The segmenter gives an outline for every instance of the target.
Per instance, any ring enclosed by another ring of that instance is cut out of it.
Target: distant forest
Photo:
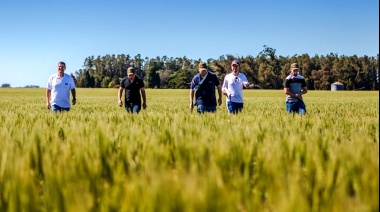
[[[300,67],[300,74],[306,79],[307,85],[309,90],[330,90],[332,83],[338,82],[344,84],[346,90],[379,90],[379,54],[376,56],[367,56],[359,57],[355,55],[349,56],[335,54],[331,53],[324,56],[315,55],[311,57],[307,54],[297,55],[284,57],[276,55],[276,50],[265,45],[264,48],[257,56],[236,57],[232,55],[225,55],[221,56],[217,59],[209,59],[205,61],[189,59],[186,56],[173,58],[165,56],[153,58],[143,57],[139,54],[133,57],[127,54],[98,56],[97,58],[90,56],[85,59],[83,69],[77,70],[75,74],[71,74],[76,83],[77,87],[94,88],[107,88],[118,87],[122,78],[126,76],[127,67],[133,66],[137,70],[137,74],[140,78],[144,79],[145,87],[150,88],[180,89],[189,88],[189,84],[193,76],[198,73],[197,66],[200,62],[206,62],[210,70],[218,76],[222,84],[224,76],[230,72],[230,63],[237,58],[241,63],[241,67],[240,71],[246,75],[250,83],[256,85],[255,88],[270,89],[282,89],[284,80],[289,73],[291,63],[298,63]]]

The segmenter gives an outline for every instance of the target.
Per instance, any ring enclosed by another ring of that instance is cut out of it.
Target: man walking
[[[71,106],[70,103],[70,90],[72,95],[72,104],[75,105],[76,103],[76,92],[75,88],[76,88],[73,78],[69,75],[63,72],[66,70],[66,66],[64,62],[59,62],[57,67],[58,71],[57,73],[50,76],[47,83],[46,90],[46,103],[47,109],[51,109],[54,113],[55,112],[69,111]]]
[[[299,72],[299,68],[297,63],[292,63],[294,64],[291,64],[290,74],[286,77],[284,84],[284,92],[286,95],[286,108],[287,112],[291,113],[293,112],[301,114],[301,115],[306,113],[306,106],[303,100],[302,95],[307,93],[307,88],[305,80],[298,72]]]
[[[216,112],[217,101],[216,103],[215,87],[217,87],[218,93],[218,105],[221,105],[222,101],[222,95],[220,82],[215,74],[207,70],[207,65],[203,62],[199,62],[198,69],[199,73],[193,77],[190,86],[190,109],[192,110],[195,104],[197,107],[197,112],[200,114],[206,112]],[[194,93],[196,101],[194,105]]]
[[[127,69],[127,77],[123,78],[120,85],[118,92],[118,104],[121,108],[123,105],[123,101],[121,100],[122,98],[123,90],[125,90],[125,108],[128,113],[131,113],[136,114],[140,112],[142,106],[144,110],[147,107],[146,102],[146,95],[143,80],[139,78],[136,74],[135,70],[132,66]],[[141,105],[141,97],[142,97],[143,101]],[[141,96],[140,94],[141,91]]]

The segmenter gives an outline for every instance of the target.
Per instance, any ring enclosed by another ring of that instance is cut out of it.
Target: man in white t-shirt
[[[46,90],[46,103],[47,109],[51,109],[54,113],[55,112],[69,111],[71,106],[70,103],[70,90],[73,98],[72,103],[74,106],[76,103],[76,92],[75,87],[76,89],[75,83],[73,79],[70,75],[64,73],[66,66],[64,62],[59,62],[57,67],[58,71],[57,73],[50,76],[47,83]]]
[[[237,114],[239,111],[240,113],[243,108],[243,94],[242,96],[243,87],[249,87],[250,85],[245,75],[244,74],[239,72],[240,68],[240,62],[236,60],[232,61],[231,66],[232,72],[226,75],[223,82],[222,91],[226,96],[227,108],[229,113]]]

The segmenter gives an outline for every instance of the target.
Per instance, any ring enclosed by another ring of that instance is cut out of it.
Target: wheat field
[[[282,90],[244,90],[245,102],[243,112],[237,115],[229,115],[224,105],[217,107],[217,113],[200,115],[189,111],[189,90],[166,90],[146,89],[148,108],[135,115],[127,114],[123,108],[117,106],[117,89],[77,89],[77,103],[68,113],[54,114],[45,108],[45,88],[5,88],[0,90],[0,119],[1,123],[0,160],[0,211],[379,211],[379,91],[310,91],[304,97],[308,113],[303,116],[287,114],[284,105],[285,96]]]

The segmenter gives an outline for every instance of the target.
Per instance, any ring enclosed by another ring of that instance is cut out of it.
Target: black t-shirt
[[[136,76],[135,75],[135,80],[132,82],[130,81],[128,77],[123,78],[121,82],[121,87],[125,89],[125,102],[128,103],[141,104],[141,100],[140,89],[144,87],[144,82]]]

